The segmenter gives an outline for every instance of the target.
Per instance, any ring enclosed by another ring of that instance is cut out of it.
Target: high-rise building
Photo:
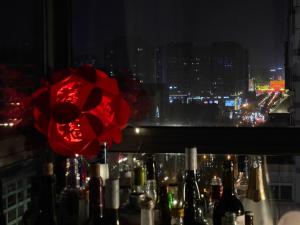
[[[107,71],[112,74],[115,69],[121,70],[125,69],[131,71],[133,76],[137,78],[143,83],[152,83],[155,81],[153,60],[154,56],[154,51],[150,44],[145,41],[139,37],[133,37],[119,36],[105,46],[104,57],[104,65]]]
[[[248,90],[248,51],[238,44],[233,42],[220,42],[212,44],[211,49],[211,76],[213,91],[214,94],[225,95],[229,95],[241,92],[245,94]]]
[[[286,44],[285,65],[285,69],[286,69],[285,73],[286,89],[291,90],[293,95],[293,105],[290,109],[291,117],[291,125],[299,126],[300,124],[300,65],[300,60],[299,62],[300,56],[300,2],[296,0],[290,0],[289,3],[288,29],[288,36]]]

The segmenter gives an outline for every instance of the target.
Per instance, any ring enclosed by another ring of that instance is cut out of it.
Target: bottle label
[[[236,225],[245,225],[245,216],[243,215],[239,216],[237,216],[236,219]]]

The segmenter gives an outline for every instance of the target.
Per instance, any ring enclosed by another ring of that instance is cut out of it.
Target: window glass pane
[[[14,194],[9,196],[8,197],[7,199],[8,203],[8,207],[12,206],[16,204],[16,195]]]
[[[285,81],[285,70],[284,41],[288,32],[288,1],[250,1],[246,3],[234,0],[223,2],[215,1],[192,1],[188,3],[178,0],[157,1],[128,1],[119,0],[114,3],[107,1],[103,3],[93,1],[88,4],[78,0],[74,0],[72,7],[72,15],[73,65],[77,66],[87,63],[106,71],[109,75],[117,78],[125,90],[136,96],[133,108],[136,114],[132,116],[131,123],[136,125],[173,126],[229,126],[238,127],[277,126],[289,126],[293,117],[289,114],[290,94],[291,84]],[[258,33],[259,38],[254,38],[251,34]],[[130,85],[123,80],[133,80]],[[139,90],[134,90],[133,83]],[[290,25],[291,30],[296,28]]]
[[[16,214],[16,209],[11,209],[13,210],[8,211],[8,217],[7,215],[8,219],[8,222],[10,222],[14,220],[15,220],[17,215]]]
[[[292,200],[292,194],[293,196],[292,187],[290,186],[282,186],[280,187],[281,193],[280,191],[281,199],[282,200]]]

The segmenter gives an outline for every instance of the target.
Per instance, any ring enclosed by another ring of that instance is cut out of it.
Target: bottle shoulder
[[[234,212],[240,215],[244,214],[244,208],[242,202],[233,194],[231,195],[224,195],[216,205],[215,207],[215,211],[219,211],[223,213],[222,214],[226,212]]]

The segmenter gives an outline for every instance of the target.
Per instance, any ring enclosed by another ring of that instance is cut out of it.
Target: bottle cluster
[[[49,162],[45,164],[44,176],[32,181],[32,191],[31,206],[23,216],[23,225],[37,225],[41,224],[52,225],[194,225],[274,225],[273,215],[266,186],[266,176],[264,157],[258,156],[227,156],[199,155],[196,148],[185,148],[185,169],[172,171],[173,177],[166,176],[166,166],[158,162],[156,155],[150,154],[142,154],[124,162],[120,173],[116,176],[109,173],[110,162],[103,159],[88,162],[80,157],[67,158],[65,162],[65,186],[60,192],[56,192],[56,178],[53,171],[53,164]]]

